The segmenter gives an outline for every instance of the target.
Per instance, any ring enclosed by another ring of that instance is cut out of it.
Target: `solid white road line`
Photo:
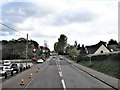
[[[66,90],[66,88],[64,80],[63,79],[61,80],[64,90]]]
[[[49,65],[47,65],[42,69],[41,70],[41,71],[35,75],[25,87],[25,88],[29,88],[28,87],[37,76]]]

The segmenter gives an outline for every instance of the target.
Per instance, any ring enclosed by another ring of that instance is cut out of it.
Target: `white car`
[[[43,63],[45,61],[43,59],[39,59],[38,58],[37,63]]]
[[[11,64],[10,60],[4,60],[3,63],[4,66],[9,66]]]
[[[0,76],[5,76],[6,79],[8,75],[11,74],[12,77],[13,75],[13,69],[7,66],[0,66]]]
[[[0,66],[0,76],[4,76],[6,71],[3,70],[4,67],[2,66]]]

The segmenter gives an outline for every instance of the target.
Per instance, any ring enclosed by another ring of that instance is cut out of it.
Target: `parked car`
[[[20,72],[24,70],[25,66],[24,68],[23,64],[19,63],[20,64],[17,64],[20,71]]]
[[[43,63],[45,61],[43,59],[39,59],[38,58],[37,63]]]
[[[4,66],[9,66],[11,64],[10,60],[4,60],[3,63]]]
[[[0,66],[0,76],[2,76],[6,75],[6,71],[3,70],[3,66]]]
[[[1,76],[5,76],[5,80],[10,73],[12,77],[13,75],[13,69],[7,66],[0,66],[0,74]]]
[[[12,64],[11,64],[10,68],[13,68],[13,73],[15,70],[17,74],[20,70],[19,67],[19,65],[15,63],[14,63]]]

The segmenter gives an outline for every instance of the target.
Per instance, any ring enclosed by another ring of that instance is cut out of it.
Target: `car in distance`
[[[64,57],[60,56],[60,60],[63,60],[63,58]]]
[[[10,60],[4,60],[3,63],[4,66],[9,66],[11,64]]]
[[[45,61],[43,59],[39,59],[38,58],[37,63],[43,63]]]

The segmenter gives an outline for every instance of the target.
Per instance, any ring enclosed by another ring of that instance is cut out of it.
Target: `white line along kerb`
[[[66,88],[64,80],[63,79],[61,80],[64,90],[66,90]]]

